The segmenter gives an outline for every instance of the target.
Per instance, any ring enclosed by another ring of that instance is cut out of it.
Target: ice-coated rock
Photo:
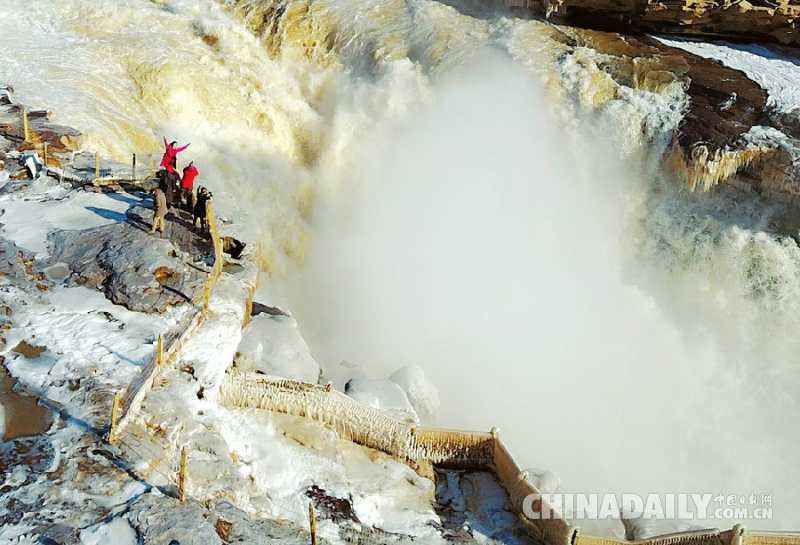
[[[416,412],[422,420],[428,420],[434,417],[438,411],[440,406],[440,401],[437,388],[428,380],[422,368],[415,365],[412,365],[401,368],[391,375],[390,380],[402,388],[406,393],[411,404]]]
[[[571,524],[580,528],[580,533],[596,536],[612,538],[624,541],[626,533],[625,527],[620,518],[600,519],[596,520],[588,518],[583,518],[579,520],[570,520]]]
[[[419,419],[404,390],[396,383],[386,380],[374,380],[359,378],[348,380],[345,386],[345,393],[352,398],[371,407],[382,410],[397,419],[409,422],[418,423]]]
[[[96,525],[82,530],[80,536],[82,545],[103,545],[112,543],[115,545],[137,545],[137,539],[136,534],[125,518],[119,517],[107,522],[102,522]]]
[[[540,492],[544,494],[556,493],[560,488],[560,480],[554,472],[546,469],[534,468],[526,469],[529,481]]]
[[[238,349],[237,366],[244,371],[259,371],[265,374],[275,376],[315,383],[319,380],[320,368],[313,358],[307,345],[298,330],[296,321],[290,317],[271,316],[266,313],[254,317],[243,332],[243,337]]]
[[[181,503],[175,499],[159,494],[150,493],[144,495],[133,503],[127,516],[132,527],[136,529],[140,538],[139,543],[146,545],[169,545],[173,540],[181,545],[221,545],[226,542],[219,536],[220,528],[225,527],[227,543],[249,543],[261,545],[306,545],[309,541],[308,534],[290,523],[267,520],[252,520],[244,512],[224,502],[211,509],[206,509],[196,502]]]
[[[53,264],[66,263],[72,274],[71,280],[76,283],[102,289],[110,300],[135,311],[150,312],[163,312],[170,307],[189,301],[194,290],[202,281],[203,273],[184,264],[172,242],[152,236],[148,233],[123,223],[119,223],[83,230],[67,230],[55,231],[48,236]]]
[[[646,518],[639,517],[635,518],[626,518],[629,514],[622,518],[621,523],[624,527],[625,531],[625,537],[630,541],[644,539],[659,535],[686,531],[703,529],[703,526],[699,526],[683,520],[670,520]]]

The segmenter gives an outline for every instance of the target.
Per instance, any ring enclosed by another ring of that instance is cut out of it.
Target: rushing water
[[[795,243],[763,234],[763,211],[756,204],[728,194],[691,196],[658,179],[651,166],[682,111],[682,94],[628,95],[591,115],[540,89],[539,81],[556,79],[578,94],[590,84],[575,57],[551,58],[541,23],[471,17],[433,0],[318,2],[312,10],[286,10],[283,26],[257,38],[237,17],[212,0],[5,0],[0,7],[0,82],[12,83],[23,102],[53,110],[55,119],[86,132],[85,146],[124,161],[130,153],[156,153],[162,133],[192,145],[186,156],[196,160],[223,213],[264,246],[316,355],[324,367],[354,360],[379,378],[406,364],[420,364],[441,390],[443,405],[438,424],[484,429],[497,424],[523,463],[556,470],[566,491],[773,493],[776,520],[746,525],[772,527],[800,526],[795,423],[800,382],[797,370],[800,255]],[[252,13],[269,2],[229,2]]]

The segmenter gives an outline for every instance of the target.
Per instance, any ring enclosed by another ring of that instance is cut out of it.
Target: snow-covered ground
[[[4,333],[6,344],[2,352],[6,367],[22,389],[41,398],[57,415],[47,435],[3,443],[3,459],[16,461],[12,471],[4,475],[5,490],[0,507],[0,542],[21,536],[33,528],[57,521],[76,528],[88,528],[80,537],[86,544],[114,535],[122,544],[123,524],[111,522],[107,528],[91,529],[94,522],[149,488],[110,464],[97,462],[103,459],[91,453],[104,449],[101,437],[107,424],[113,392],[124,389],[152,356],[155,336],[173,329],[187,309],[178,307],[161,316],[134,312],[109,302],[101,292],[84,287],[66,285],[65,278],[53,279],[41,288],[16,276],[3,275],[0,279],[0,300],[10,308],[11,329]],[[52,230],[82,228],[121,221],[130,203],[107,195],[76,191],[51,179],[41,179],[25,191],[4,193],[0,198],[2,237],[17,244],[20,250],[41,260],[47,257],[46,235]],[[45,350],[39,355],[11,351],[21,340]]]
[[[410,467],[386,455],[340,439],[335,433],[312,421],[255,410],[228,410],[215,402],[215,393],[240,343],[246,285],[254,280],[253,271],[246,269],[223,277],[211,301],[211,315],[183,351],[180,359],[146,398],[141,414],[124,437],[121,448],[134,458],[138,452],[153,453],[152,461],[138,464],[137,469],[158,486],[173,486],[178,451],[183,445],[189,449],[189,494],[203,501],[225,500],[258,517],[290,520],[299,526],[306,525],[309,491],[315,486],[327,495],[350,503],[354,514],[353,525],[363,525],[406,536],[424,537],[427,542],[437,542],[438,533],[432,523],[439,522],[432,504],[434,483],[416,474]],[[276,350],[270,350],[267,357],[281,360],[281,376],[299,376],[313,359],[295,332],[293,319],[262,317],[256,323],[271,320],[267,342],[276,342]],[[333,523],[320,516],[320,534],[336,540],[339,531]]]
[[[4,235],[22,247],[36,254],[39,259],[47,256],[46,236],[50,232],[57,229],[84,229],[124,221],[125,217],[124,213],[131,206],[131,201],[106,194],[87,192],[69,192],[68,186],[53,186],[45,180],[41,180],[22,198],[13,195],[0,198],[0,221],[4,226]],[[59,206],[54,206],[54,202],[58,202]]]
[[[393,536],[393,540],[422,539],[427,543],[442,542],[441,521],[435,507],[435,485],[403,462],[339,438],[335,433],[312,421],[262,411],[228,410],[215,402],[216,392],[237,351],[242,362],[276,375],[316,381],[320,372],[292,317],[261,314],[242,332],[246,297],[258,274],[254,262],[246,260],[224,273],[211,298],[209,316],[146,397],[140,413],[122,433],[117,451],[101,439],[109,421],[112,396],[135,380],[153,356],[156,336],[174,331],[194,312],[190,305],[179,305],[162,315],[134,312],[110,302],[99,290],[69,284],[68,275],[54,275],[43,290],[18,278],[0,277],[0,297],[12,310],[13,327],[6,334],[5,363],[18,384],[59,411],[49,432],[33,439],[35,458],[24,458],[3,479],[10,488],[0,503],[0,542],[24,543],[43,535],[40,519],[77,529],[80,544],[135,543],[148,525],[133,514],[138,503],[173,501],[162,493],[174,493],[180,447],[189,448],[189,496],[212,506],[224,501],[260,519],[293,521],[295,528],[305,528],[309,500],[347,506],[347,516],[320,508],[319,535],[335,542],[342,539],[342,531]],[[3,226],[0,235],[34,258],[32,274],[49,262],[48,234],[55,230],[81,229],[125,221],[127,208],[143,203],[140,197],[122,193],[108,194],[79,191],[50,179],[41,179],[26,189],[5,192],[0,198]],[[363,381],[354,385],[352,394],[386,410],[400,406],[416,419],[404,389],[390,381]],[[507,512],[494,527],[490,516],[475,535],[514,535],[513,514]],[[45,349],[40,355],[27,357],[10,349],[22,340]],[[272,304],[267,277],[259,301]],[[492,518],[504,511],[502,498],[492,503]],[[32,507],[54,497],[46,510]],[[17,453],[18,442],[6,446]]]
[[[8,350],[22,340],[47,348],[40,357],[29,359],[18,353],[6,353],[6,364],[11,373],[22,380],[25,386],[56,402],[73,416],[89,416],[102,406],[101,401],[84,399],[90,388],[74,388],[72,381],[88,381],[109,393],[113,389],[124,388],[152,355],[155,336],[175,326],[186,310],[178,307],[164,315],[150,315],[130,311],[107,300],[101,292],[83,287],[66,285],[64,280],[56,280],[49,289],[32,294],[25,288],[6,279],[2,284],[2,298],[13,310],[13,328],[6,335],[6,346]],[[130,203],[107,195],[71,190],[66,186],[47,179],[38,181],[28,192],[4,194],[0,199],[2,236],[41,259],[47,258],[47,233],[57,229],[79,229],[121,221]]]
[[[714,59],[731,68],[741,70],[769,93],[768,105],[786,113],[796,110],[800,107],[800,57],[779,51],[775,48],[754,44],[737,44],[722,42],[717,43],[671,38],[661,36],[655,38],[666,45],[682,49],[702,57]]]

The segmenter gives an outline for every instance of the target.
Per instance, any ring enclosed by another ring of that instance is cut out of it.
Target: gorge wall
[[[750,41],[772,41],[797,45],[800,41],[798,26],[800,19],[800,4],[792,0],[722,0],[665,0],[510,0],[507,5],[532,10],[555,21],[574,25],[628,32],[670,33]]]

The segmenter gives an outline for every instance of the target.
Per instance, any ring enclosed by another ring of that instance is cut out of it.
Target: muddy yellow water
[[[43,433],[49,428],[51,421],[51,416],[48,410],[37,403],[37,398],[21,394],[13,389],[15,381],[8,373],[4,366],[0,365],[0,404],[4,409],[2,415],[4,422],[2,439],[6,440]]]

